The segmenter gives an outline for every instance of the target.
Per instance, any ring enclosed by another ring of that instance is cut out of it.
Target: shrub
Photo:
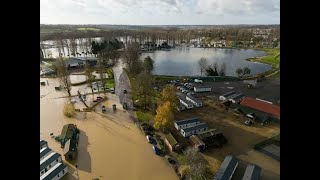
[[[75,109],[73,105],[71,104],[66,104],[64,107],[63,111],[65,116],[69,118],[70,118],[74,117],[75,113]]]

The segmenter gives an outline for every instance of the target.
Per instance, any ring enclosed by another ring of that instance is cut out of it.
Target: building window
[[[56,159],[56,162],[58,162],[58,159]]]
[[[64,170],[62,170],[62,173],[64,173]]]
[[[49,168],[51,168],[51,164],[50,163]]]

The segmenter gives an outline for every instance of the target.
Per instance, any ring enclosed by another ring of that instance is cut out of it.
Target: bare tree
[[[203,71],[204,73],[208,65],[207,63],[207,59],[202,57],[198,62],[201,74],[202,77]]]
[[[219,76],[225,76],[226,72],[226,66],[225,62],[223,62],[220,67],[219,70]]]
[[[139,45],[136,43],[129,43],[124,54],[124,62],[127,64],[129,72],[135,74],[139,74],[142,70],[142,61],[138,58],[140,58],[139,49]]]
[[[59,79],[59,80],[61,84],[68,94],[69,97],[71,97],[71,87],[70,74],[62,57],[61,56],[57,59],[56,63],[56,67]]]
[[[92,75],[93,71],[93,69],[89,63],[86,63],[86,68],[85,73],[87,77],[89,85],[89,86],[91,89],[92,93],[94,93],[93,87],[92,84],[94,81],[94,75]]]

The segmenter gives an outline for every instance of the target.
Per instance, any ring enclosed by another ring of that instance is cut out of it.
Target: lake
[[[272,69],[271,65],[264,64],[260,63],[247,61],[246,59],[251,57],[264,56],[268,54],[263,51],[254,50],[250,49],[233,49],[211,48],[196,48],[182,47],[178,47],[169,51],[157,51],[150,53],[143,53],[142,58],[149,56],[155,61],[155,68],[153,73],[157,75],[187,76],[195,76],[200,75],[200,71],[198,63],[198,60],[202,57],[206,58],[209,65],[210,65],[216,62],[220,65],[225,62],[227,76],[237,76],[236,71],[237,68],[250,67],[252,75],[261,73]]]

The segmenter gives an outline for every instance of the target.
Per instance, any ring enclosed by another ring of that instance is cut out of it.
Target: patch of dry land
[[[112,112],[110,105],[114,103],[118,104],[118,100],[115,95],[107,94],[107,96],[112,96],[104,103],[107,107],[107,114],[103,115],[98,111],[85,113],[79,111],[74,118],[67,119],[63,114],[63,107],[67,100],[66,98],[56,98],[67,95],[63,92],[54,90],[54,85],[58,83],[56,79],[49,79],[49,86],[40,86],[40,106],[41,110],[40,117],[40,138],[48,141],[49,147],[63,156],[63,150],[60,146],[60,144],[50,137],[50,133],[56,135],[60,135],[63,125],[70,123],[76,124],[80,131],[80,137],[78,149],[78,158],[73,162],[66,162],[69,167],[69,172],[63,179],[92,179],[96,178],[110,180],[128,179],[135,180],[174,180],[178,178],[173,169],[167,163],[164,158],[159,157],[153,153],[152,147],[147,141],[143,134],[129,118],[129,113],[124,111],[120,108],[116,112]],[[75,94],[77,88],[74,87],[73,94]],[[75,165],[78,165],[78,171],[75,170]],[[81,106],[80,101],[75,104]]]

